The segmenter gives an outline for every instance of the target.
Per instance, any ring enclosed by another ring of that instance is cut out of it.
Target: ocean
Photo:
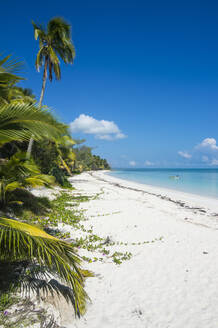
[[[143,169],[134,169],[115,169],[110,172],[110,175],[118,178],[132,181],[153,186],[161,187],[200,195],[214,198],[218,198],[218,169]]]

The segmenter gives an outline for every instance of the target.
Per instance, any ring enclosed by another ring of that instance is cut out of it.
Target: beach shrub
[[[54,183],[54,177],[42,174],[37,166],[32,159],[27,159],[26,154],[21,152],[17,152],[9,159],[4,161],[0,166],[0,204],[2,208],[6,208],[11,205],[17,204],[18,205],[22,205],[22,201],[18,198],[16,200],[15,195],[20,195],[14,192],[20,189],[24,189],[29,187],[48,186]]]

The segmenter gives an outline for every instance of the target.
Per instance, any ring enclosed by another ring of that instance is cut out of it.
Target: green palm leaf
[[[13,59],[11,59],[11,54],[7,56],[0,59],[0,103],[8,103],[9,99],[8,100],[10,90],[14,87],[15,84],[21,80],[23,80],[24,79],[20,77],[15,74],[21,69],[22,65],[22,63],[17,61]]]
[[[81,261],[78,255],[76,255],[72,246],[67,243],[56,238],[48,234],[44,231],[35,226],[14,220],[0,217],[0,261],[7,262],[24,261],[28,261],[33,264],[38,263],[39,269],[44,270],[53,274],[55,273],[59,278],[71,288],[72,292],[74,308],[76,314],[84,314],[86,301],[88,297],[84,289],[84,279],[85,277],[81,268]],[[89,273],[89,277],[93,274]]]
[[[52,176],[41,174],[39,174],[34,176],[26,178],[25,181],[28,187],[29,186],[33,187],[44,186],[49,186],[55,183],[55,178]]]
[[[62,131],[61,130],[61,126],[58,126],[48,111],[42,108],[41,109],[34,105],[28,104],[9,104],[0,106],[0,144],[16,140],[20,141],[27,140],[34,134],[34,139],[38,140],[44,137],[49,138],[54,137],[58,137]]]

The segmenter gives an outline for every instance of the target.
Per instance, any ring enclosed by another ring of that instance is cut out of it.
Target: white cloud
[[[112,121],[101,120],[97,120],[94,118],[90,116],[83,114],[82,114],[72,122],[70,124],[70,129],[72,133],[81,133],[90,134],[94,135],[97,139],[108,140],[122,139],[128,137],[122,133],[117,125]]]
[[[153,166],[154,164],[154,163],[147,160],[145,162],[146,167],[147,166]]]
[[[178,154],[182,157],[188,159],[189,159],[193,156],[191,155],[185,151],[178,151]]]
[[[106,140],[110,141],[114,139],[114,136],[107,134],[109,135],[96,135],[96,137],[97,139]]]
[[[131,166],[136,166],[136,162],[134,161],[130,161],[129,164]]]
[[[211,165],[213,165],[218,166],[218,159],[213,159],[210,164]]]
[[[196,147],[199,148],[205,148],[213,150],[218,150],[218,147],[216,143],[216,139],[212,138],[206,138]]]
[[[204,162],[208,162],[209,160],[208,156],[202,156],[202,161]]]

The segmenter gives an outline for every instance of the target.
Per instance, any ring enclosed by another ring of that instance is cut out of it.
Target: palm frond
[[[34,139],[38,140],[44,137],[49,138],[53,137],[57,137],[61,134],[60,126],[56,125],[54,120],[49,112],[43,108],[39,108],[32,104],[9,104],[0,106],[0,144],[16,140],[20,141],[27,140],[34,134]]]
[[[49,35],[52,35],[53,38],[58,38],[58,36],[61,40],[63,37],[70,38],[71,36],[71,29],[70,24],[67,23],[63,18],[59,17],[53,17],[48,23],[47,30]]]
[[[35,21],[32,21],[32,23],[34,30],[34,36],[36,41],[39,37],[40,40],[42,40],[46,38],[46,33],[44,27],[42,25],[38,25],[33,22]]]
[[[38,52],[37,55],[35,65],[38,72],[39,72],[40,67],[43,65],[44,55],[45,55],[45,51],[44,47],[41,47]]]
[[[71,137],[67,135],[63,135],[63,136],[58,137],[60,138],[56,138],[56,143],[59,145],[70,148],[77,143],[71,138]]]
[[[6,103],[8,103],[8,98],[9,92],[14,85],[21,80],[23,80],[24,79],[19,76],[15,75],[20,69],[22,67],[22,63],[17,61],[18,60],[10,59],[11,55],[2,58],[0,58],[0,102],[1,104]]]
[[[11,59],[12,55],[7,55],[9,56],[6,56],[1,59],[0,60],[0,72],[6,72],[15,76],[14,74],[15,74],[20,71],[23,67],[23,62],[19,61],[16,59]],[[24,78],[22,78],[17,76],[15,77],[19,79],[19,80]],[[1,53],[0,55],[1,57]]]
[[[9,183],[5,185],[5,192],[9,192],[13,191],[18,188],[22,188],[21,184],[17,181],[16,181]]]
[[[52,176],[41,174],[37,174],[39,175],[36,175],[29,177],[25,179],[25,184],[26,182],[27,186],[35,187],[44,186],[49,186],[55,183],[55,178]]]
[[[81,260],[78,255],[76,255],[72,246],[48,234],[44,231],[35,226],[30,225],[25,223],[10,219],[0,217],[0,260],[5,262],[10,261],[29,261],[34,264],[36,261],[41,268],[45,267],[48,272],[54,273],[71,288],[75,301],[75,313],[84,313],[86,301],[88,297],[84,289],[84,276],[80,267],[81,265]]]

